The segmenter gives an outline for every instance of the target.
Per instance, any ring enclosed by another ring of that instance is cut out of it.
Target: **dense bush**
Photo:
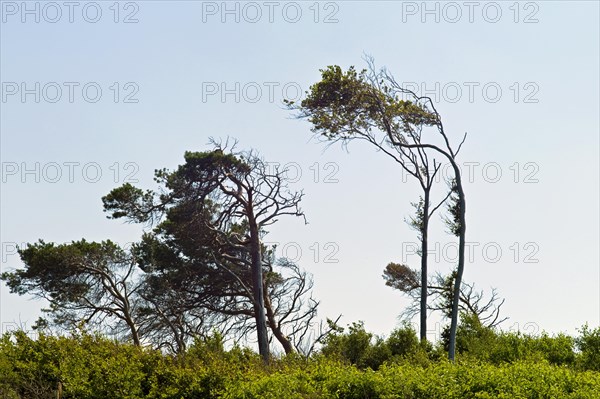
[[[551,337],[547,333],[543,333],[539,336],[526,335],[519,332],[497,332],[493,329],[481,325],[478,319],[471,315],[461,315],[461,321],[457,330],[457,352],[465,356],[498,365],[504,363],[510,363],[522,360],[538,361],[543,360],[555,365],[566,365],[571,366],[575,365],[577,356],[575,349],[576,340],[569,336],[560,333]],[[441,342],[447,349],[447,341]],[[585,369],[593,369],[588,366],[584,366]],[[592,353],[590,348],[586,353]],[[588,336],[592,333],[588,331]]]
[[[600,378],[598,356],[600,352],[600,327],[594,330],[584,327],[576,340],[563,335],[533,337],[512,333],[496,333],[463,319],[459,361],[455,365],[440,358],[441,350],[421,347],[413,329],[403,327],[392,332],[386,340],[365,331],[363,323],[355,323],[345,332],[340,330],[329,338],[320,354],[308,360],[295,355],[275,359],[266,367],[252,350],[236,347],[226,350],[220,336],[196,341],[185,354],[175,357],[156,351],[119,343],[99,336],[79,333],[65,338],[41,334],[35,340],[20,332],[4,335],[0,341],[0,397],[12,399],[56,398],[56,390],[61,386],[63,399],[130,398],[159,399],[202,398],[211,399],[315,399],[470,398],[597,398],[600,391]]]
[[[348,333],[343,333],[343,329],[339,328],[337,332],[328,337],[321,351],[324,356],[351,363],[362,369],[369,368],[376,370],[385,362],[414,356],[423,351],[420,346],[415,332],[410,326],[404,326],[393,331],[387,341],[380,337],[375,337],[373,334],[366,331],[362,322],[354,323],[349,327]]]
[[[61,385],[65,398],[83,398],[98,399],[107,397],[138,398],[143,395],[141,388],[145,375],[141,367],[142,353],[136,348],[130,345],[122,345],[100,337],[85,334],[68,337],[55,337],[42,334],[36,339],[32,339],[23,332],[17,332],[13,335],[5,334],[0,343],[0,392],[9,397],[19,397],[34,398],[49,397]]]
[[[589,370],[600,371],[600,327],[599,327],[591,331],[586,324],[580,331],[582,335],[576,339],[576,344],[581,353],[578,360],[581,368]]]
[[[568,368],[552,366],[546,363],[520,362],[500,367],[474,362],[463,363],[454,365],[446,362],[440,362],[425,368],[402,364],[383,365],[378,371],[367,370],[361,371],[350,365],[325,360],[317,363],[310,363],[303,368],[298,368],[262,375],[253,380],[242,381],[228,387],[222,397],[229,399],[328,398],[353,399],[390,399],[394,398],[431,399],[503,398],[508,399],[537,398],[550,398],[554,399],[569,398],[596,398],[600,388],[600,375],[592,372],[577,372]]]

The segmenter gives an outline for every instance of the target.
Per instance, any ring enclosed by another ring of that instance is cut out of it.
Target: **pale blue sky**
[[[427,14],[422,2],[227,2],[231,14],[223,13],[222,2],[179,1],[95,2],[77,2],[69,23],[69,7],[28,1],[33,14],[23,13],[21,2],[1,1],[1,147],[2,169],[1,211],[2,271],[21,266],[12,243],[110,238],[123,244],[138,239],[141,228],[104,219],[100,198],[132,172],[141,186],[151,188],[154,168],[178,166],[185,150],[204,150],[209,136],[239,138],[241,147],[258,149],[268,160],[297,166],[303,173],[295,187],[307,193],[302,205],[310,224],[282,219],[267,238],[303,251],[298,263],[314,274],[322,316],[344,315],[342,323],[364,320],[367,328],[381,334],[390,332],[407,300],[384,285],[381,271],[389,261],[403,261],[417,268],[419,259],[408,250],[418,239],[403,221],[420,191],[391,161],[362,143],[351,144],[348,153],[335,146],[328,149],[312,141],[308,123],[291,119],[281,105],[282,88],[305,90],[320,78],[318,69],[333,64],[362,67],[365,52],[392,72],[399,82],[413,83],[439,96],[438,109],[455,144],[468,131],[460,162],[474,165],[473,181],[467,185],[468,242],[474,242],[474,262],[467,264],[465,278],[487,291],[493,285],[506,300],[502,313],[510,318],[505,329],[535,325],[550,332],[573,332],[584,323],[600,324],[599,193],[599,7],[596,1],[475,2],[471,10],[462,2],[427,2]],[[10,294],[3,285],[0,289],[0,320],[5,327],[17,320],[33,323],[42,304]],[[437,218],[433,236],[440,258],[431,268],[446,272],[451,268],[452,241]],[[97,102],[92,102],[97,86],[103,91]],[[323,261],[335,249],[334,263]],[[495,259],[494,249],[500,248],[503,254]],[[33,90],[22,99],[22,88]],[[222,88],[233,90],[222,99]],[[127,15],[137,23],[122,23]],[[315,162],[321,172],[315,180]],[[503,174],[494,184],[497,170]],[[315,241],[320,250],[315,260]],[[24,167],[35,171],[24,175]]]

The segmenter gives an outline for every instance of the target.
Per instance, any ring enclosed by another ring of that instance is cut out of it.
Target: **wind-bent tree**
[[[215,148],[211,152],[185,152],[185,163],[172,173],[164,169],[156,171],[154,179],[166,188],[161,194],[142,190],[126,184],[114,190],[103,198],[105,210],[111,213],[112,218],[124,217],[134,222],[152,222],[161,218],[165,213],[172,218],[185,218],[172,232],[183,234],[196,231],[186,242],[189,252],[184,254],[183,261],[194,262],[196,258],[189,258],[190,253],[200,257],[204,261],[208,257],[217,272],[236,281],[232,286],[225,279],[225,287],[237,290],[251,300],[257,335],[259,353],[266,363],[269,358],[267,324],[268,320],[265,311],[265,280],[263,274],[264,263],[262,239],[268,226],[276,222],[281,215],[304,216],[299,206],[303,193],[289,191],[284,175],[280,170],[271,168],[253,152],[234,152],[233,148],[214,142]],[[189,248],[199,236],[199,241],[210,240],[210,251],[205,247]],[[225,303],[234,296],[226,295]],[[280,341],[286,336],[278,337],[274,329],[274,333]],[[167,226],[173,223],[167,218]]]
[[[310,87],[306,97],[299,105],[291,101],[286,101],[290,109],[299,111],[298,117],[307,119],[312,125],[312,131],[325,141],[347,143],[352,140],[365,140],[395,160],[421,182],[428,181],[426,169],[422,169],[424,157],[437,155],[446,159],[453,168],[455,185],[450,190],[458,194],[458,203],[459,255],[454,292],[449,358],[453,360],[455,356],[455,344],[459,305],[459,294],[464,268],[465,233],[466,229],[465,216],[465,199],[459,167],[455,161],[466,135],[456,149],[451,146],[440,116],[430,98],[421,96],[401,86],[386,70],[376,71],[371,61],[369,73],[365,70],[359,73],[351,66],[345,73],[339,66],[330,66],[321,71],[321,80]],[[422,301],[426,302],[426,273],[423,273],[422,294]],[[421,220],[426,221],[432,213],[423,211],[424,216]],[[428,135],[429,139],[425,140],[425,134],[432,130],[436,133]],[[407,165],[420,166],[412,169]],[[421,238],[426,241],[427,237],[422,234]],[[419,228],[424,229],[425,225],[421,224]],[[424,200],[423,207],[429,202]]]
[[[505,300],[499,298],[497,291],[493,288],[487,299],[482,291],[475,290],[475,283],[468,283],[463,281],[461,288],[459,300],[459,311],[474,316],[484,326],[491,328],[496,327],[508,318],[500,318],[500,309]],[[404,293],[412,300],[411,305],[403,311],[402,316],[406,319],[410,319],[419,312],[421,280],[420,272],[403,264],[389,263],[384,270],[383,277],[387,285]],[[441,311],[445,317],[451,318],[453,298],[453,286],[455,278],[455,271],[448,276],[437,273],[428,280],[428,294],[432,299],[428,304],[428,311]]]
[[[40,241],[18,251],[25,265],[23,269],[3,273],[0,278],[5,281],[11,292],[21,295],[28,294],[48,300],[51,308],[43,310],[51,316],[51,323],[60,327],[74,328],[83,323],[94,326],[101,326],[116,335],[129,337],[135,345],[140,345],[140,337],[136,299],[140,286],[134,277],[136,266],[135,257],[109,240],[98,243],[83,240],[66,244],[57,245]]]

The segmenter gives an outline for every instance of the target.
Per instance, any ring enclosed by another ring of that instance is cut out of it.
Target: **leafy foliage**
[[[130,337],[139,345],[139,335],[135,320],[136,307],[132,300],[140,286],[131,280],[135,269],[135,259],[130,253],[109,240],[101,242],[89,242],[82,240],[68,244],[55,245],[41,240],[18,251],[25,265],[23,269],[3,273],[0,278],[6,282],[10,290],[21,295],[28,294],[47,299],[51,307],[45,310],[52,318],[53,324],[71,329],[81,323],[102,326],[113,331],[119,337],[125,336]],[[39,326],[46,324],[43,319]]]
[[[592,330],[587,324],[580,330],[581,334],[582,335],[575,340],[577,347],[581,353],[580,357],[578,359],[582,368],[591,370],[600,371],[600,327]]]
[[[399,93],[395,91],[393,87],[380,82],[373,82],[365,69],[358,73],[353,66],[344,72],[339,66],[335,65],[321,70],[321,80],[310,87],[306,97],[300,104],[301,116],[307,117],[309,121],[313,126],[312,130],[328,139],[348,139],[374,129],[392,132],[398,140],[405,133],[414,133],[414,126],[434,126],[439,122],[438,117],[422,104],[401,99]],[[292,110],[299,108],[292,102],[286,101]]]
[[[415,331],[410,326],[405,326],[397,329],[392,332],[389,338],[385,339],[377,337],[366,331],[362,322],[350,324],[347,334],[341,328],[335,333],[328,336],[322,349],[322,354],[328,357],[334,358],[355,365],[360,369],[370,368],[375,370],[379,368],[384,362],[413,355],[421,350]]]
[[[306,360],[295,355],[279,358],[266,367],[258,355],[250,350],[237,347],[226,349],[219,334],[196,340],[184,353],[176,356],[117,342],[83,332],[61,337],[40,334],[35,340],[21,331],[4,335],[0,340],[0,397],[13,399],[57,397],[58,389],[62,399],[165,399],[198,398],[217,399],[282,398],[312,399],[419,398],[459,399],[468,398],[582,398],[595,399],[600,389],[600,373],[593,370],[595,365],[581,361],[599,350],[597,338],[600,331],[584,327],[577,341],[583,344],[581,353],[575,354],[575,361],[557,361],[571,358],[560,355],[568,340],[563,337],[529,337],[517,334],[475,333],[467,334],[467,326],[461,326],[460,349],[470,354],[457,363],[450,363],[431,350],[421,348],[414,331],[407,327],[398,328],[384,341],[365,331],[362,323],[353,323],[346,334],[340,331],[329,342],[322,354]],[[491,353],[502,354],[502,350],[515,349],[492,361],[483,348],[491,343]],[[549,356],[544,357],[534,356],[536,351]],[[418,356],[419,352],[429,360],[424,362]],[[351,345],[358,345],[359,350],[351,350]],[[548,360],[553,354],[559,354],[554,360]]]
[[[577,340],[564,334],[559,334],[551,337],[546,332],[538,336],[525,335],[519,332],[497,332],[492,328],[483,326],[477,318],[468,314],[462,314],[457,334],[457,350],[465,356],[478,359],[496,365],[524,360],[546,362],[553,365],[562,366],[562,365],[593,370],[595,365],[582,361],[588,356],[600,347],[600,343],[593,344],[579,355],[575,353],[575,342],[585,338],[585,334]],[[447,345],[448,335],[447,330],[443,335],[442,345]]]
[[[459,310],[478,319],[478,321],[487,326],[496,327],[508,318],[500,318],[500,309],[505,299],[500,300],[495,289],[491,291],[490,295],[486,298],[483,291],[476,290],[474,284],[462,281],[459,297]],[[402,316],[405,320],[409,320],[420,311],[421,289],[421,275],[420,271],[412,269],[406,265],[391,262],[384,269],[383,277],[386,282],[386,285],[398,290],[412,299],[412,303],[404,309]],[[456,270],[446,276],[438,272],[427,281],[428,296],[432,299],[427,305],[427,311],[440,311],[445,318],[451,318]]]

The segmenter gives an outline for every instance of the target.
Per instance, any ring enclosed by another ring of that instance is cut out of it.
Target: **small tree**
[[[459,311],[476,318],[485,327],[492,328],[497,326],[508,318],[500,318],[500,309],[505,300],[499,298],[497,291],[493,289],[487,299],[483,291],[476,290],[474,283],[463,282],[461,288],[459,300]],[[409,319],[419,312],[420,292],[421,277],[418,271],[414,270],[403,264],[389,263],[385,268],[383,276],[387,285],[404,293],[412,300],[411,304],[403,313],[404,318]],[[446,317],[450,318],[452,313],[453,295],[453,289],[455,278],[455,272],[447,276],[437,273],[428,280],[428,294],[433,300],[428,302],[428,312],[439,311]]]
[[[83,240],[66,244],[57,245],[40,241],[18,251],[25,268],[3,273],[0,278],[5,281],[11,292],[21,295],[28,294],[48,300],[51,308],[45,310],[52,318],[52,323],[59,327],[75,328],[82,323],[91,325],[107,327],[115,334],[129,336],[135,345],[140,345],[137,297],[140,287],[135,276],[135,257],[109,240],[98,243]]]

